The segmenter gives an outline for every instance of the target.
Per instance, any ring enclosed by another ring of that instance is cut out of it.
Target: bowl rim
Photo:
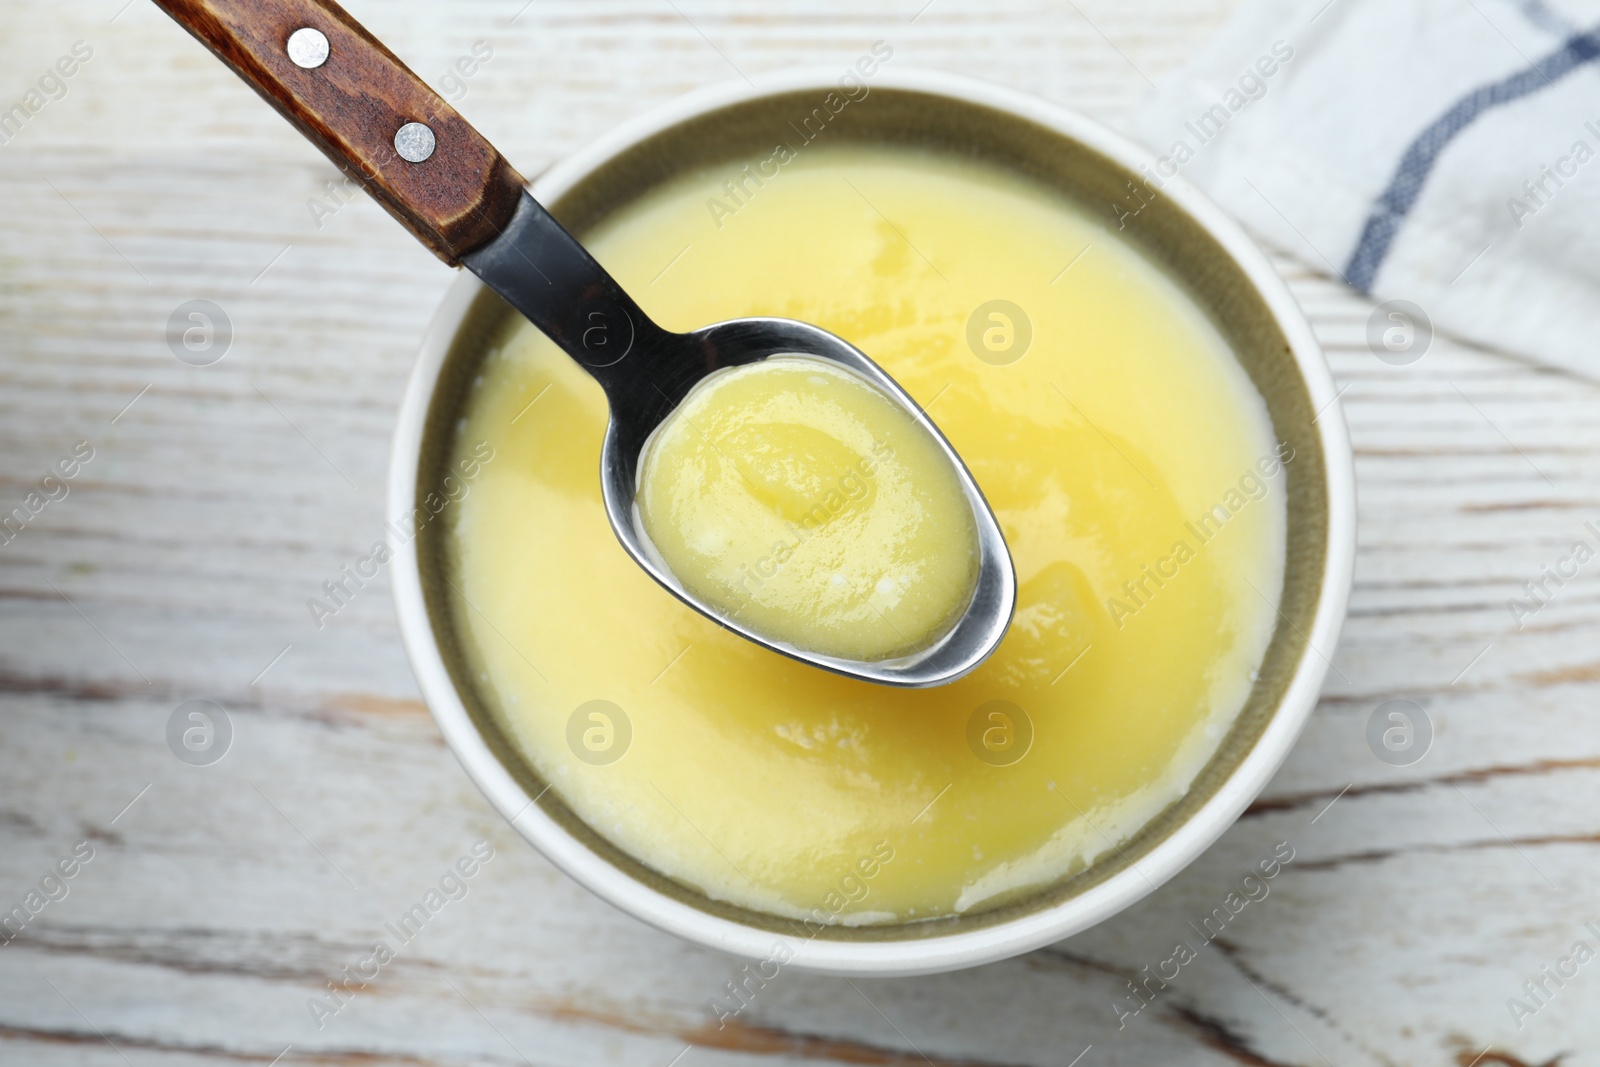
[[[1161,191],[1220,245],[1254,286],[1282,332],[1314,409],[1324,458],[1328,538],[1316,613],[1291,681],[1254,746],[1208,801],[1135,863],[1073,897],[1033,912],[974,930],[884,941],[841,941],[785,935],[704,912],[641,883],[581,842],[539,808],[496,757],[475,726],[446,668],[424,600],[416,539],[397,536],[398,522],[388,523],[395,601],[403,644],[426,703],[453,754],[489,801],[523,837],[563,872],[612,905],[656,928],[694,943],[748,959],[767,958],[782,943],[789,968],[818,973],[880,977],[935,973],[1004,959],[1064,939],[1109,917],[1150,893],[1206,851],[1255,799],[1287,756],[1314,707],[1330,663],[1320,650],[1336,648],[1349,600],[1356,539],[1353,456],[1330,370],[1307,320],[1269,259],[1231,218],[1180,174],[1166,180]],[[535,197],[547,202],[566,194],[616,155],[674,125],[753,99],[798,91],[835,90],[841,70],[810,67],[706,86],[634,117],[554,165],[530,184]],[[963,75],[900,68],[878,70],[870,87],[915,91],[1007,112],[1081,144],[1134,172],[1155,162],[1154,153],[1084,116],[1026,93]],[[412,515],[425,426],[438,378],[460,327],[484,286],[465,270],[453,281],[428,328],[401,403],[393,438],[387,497],[388,518]]]

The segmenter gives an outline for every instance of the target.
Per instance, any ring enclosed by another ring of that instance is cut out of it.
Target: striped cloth
[[[1600,1],[1555,7],[1544,0],[1340,0],[1295,4],[1272,0],[1246,0],[1222,32],[1137,111],[1132,132],[1158,155],[1151,188],[1179,173],[1198,184],[1260,236],[1370,296],[1414,311],[1418,330],[1437,328],[1478,343],[1600,377]],[[1391,322],[1412,326],[1410,319],[1375,314],[1369,337],[1381,357]]]

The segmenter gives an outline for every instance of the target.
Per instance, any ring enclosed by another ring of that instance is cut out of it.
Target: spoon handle
[[[447,264],[454,265],[501,233],[517,211],[524,180],[481,134],[336,3],[326,0],[153,0],[161,8],[211,50]]]

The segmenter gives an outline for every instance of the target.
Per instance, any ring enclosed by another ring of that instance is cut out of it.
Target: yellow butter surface
[[[461,457],[486,441],[493,449],[464,498],[445,512],[451,608],[479,692],[538,774],[592,828],[652,868],[719,899],[781,915],[847,923],[907,921],[985,909],[1073,873],[1108,855],[1186,791],[1239,712],[1272,632],[1284,567],[1284,462],[1262,402],[1211,323],[1179,286],[1116,233],[1051,190],[987,164],[917,151],[813,146],[732,203],[721,167],[689,174],[631,204],[584,237],[589,248],[656,320],[676,331],[752,314],[799,318],[839,334],[873,357],[929,412],[974,474],[999,519],[1019,575],[1016,619],[993,657],[960,682],[928,690],[892,690],[808,668],[723,630],[662,590],[615,542],[601,502],[597,464],[608,411],[599,386],[527,323],[515,319],[492,342],[457,433]],[[817,478],[845,477],[862,446],[834,454],[827,434],[801,445]],[[778,478],[769,510],[791,515],[811,502],[809,491],[786,500]]]

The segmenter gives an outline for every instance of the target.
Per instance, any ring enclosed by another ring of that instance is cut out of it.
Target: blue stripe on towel
[[[1439,155],[1455,136],[1486,111],[1530,95],[1600,56],[1600,27],[1571,37],[1559,48],[1525,70],[1469,93],[1420,133],[1408,147],[1387,187],[1375,201],[1362,230],[1361,238],[1344,271],[1345,281],[1363,293],[1369,293],[1375,276],[1388,253],[1399,226],[1414,205]]]
[[[1549,7],[1545,0],[1514,0],[1520,12],[1529,22],[1554,36],[1565,38],[1579,32],[1577,27],[1569,22],[1558,12]]]

